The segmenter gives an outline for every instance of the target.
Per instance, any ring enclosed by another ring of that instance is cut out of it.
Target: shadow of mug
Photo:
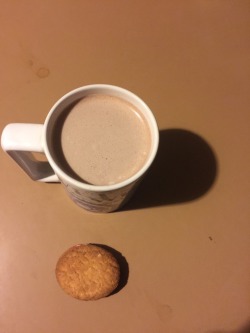
[[[215,155],[212,149],[206,141],[198,135],[190,131],[181,129],[167,129],[160,131],[160,143],[158,152],[155,160],[149,171],[141,183],[138,187],[131,200],[124,206],[122,210],[129,210],[146,208],[172,204],[176,204],[191,201],[197,199],[206,193],[211,187],[216,179],[217,171],[217,163]]]
[[[240,328],[238,329],[240,330],[235,329],[237,330],[231,330],[229,331],[225,330],[221,330],[209,332],[206,333],[250,333],[250,322],[247,322],[245,325]]]

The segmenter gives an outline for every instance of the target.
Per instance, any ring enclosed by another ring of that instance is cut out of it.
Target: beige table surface
[[[250,333],[250,157],[249,153],[250,127],[250,1],[131,1],[55,1],[1,0],[0,23],[0,92],[1,132],[6,124],[13,122],[43,123],[47,113],[57,99],[73,88],[92,83],[110,83],[129,89],[139,95],[154,111],[159,125],[161,140],[159,154],[151,170],[128,205],[121,211],[109,214],[93,214],[78,208],[66,195],[60,184],[44,184],[32,181],[1,149],[0,232],[0,333],[78,333],[82,332],[161,333]],[[73,244],[90,242],[108,245],[122,254],[129,267],[127,279],[118,293],[102,300],[89,302],[79,301],[67,296],[57,284],[54,271],[59,256]]]

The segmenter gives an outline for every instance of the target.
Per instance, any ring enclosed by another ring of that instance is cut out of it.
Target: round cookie
[[[59,259],[56,266],[56,277],[59,284],[66,293],[80,300],[96,300],[109,295],[115,290],[118,285],[120,277],[120,267],[115,257],[108,251],[99,246],[88,244],[86,245],[80,244],[72,247],[65,252]]]

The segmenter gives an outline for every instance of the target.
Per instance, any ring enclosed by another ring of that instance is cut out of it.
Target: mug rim
[[[89,191],[98,192],[104,192],[111,191],[123,188],[128,186],[134,183],[140,179],[146,172],[149,168],[153,162],[157,152],[159,144],[159,131],[157,123],[154,114],[148,106],[142,99],[132,92],[124,88],[119,87],[114,85],[106,84],[90,84],[88,85],[82,86],[74,89],[65,94],[53,105],[48,114],[45,120],[42,140],[45,154],[51,166],[60,180],[80,189]],[[50,121],[52,115],[62,103],[70,97],[74,96],[83,91],[89,91],[94,91],[107,90],[115,92],[121,95],[126,95],[131,97],[139,103],[148,114],[150,121],[152,129],[153,138],[151,151],[147,160],[145,163],[135,174],[121,182],[109,185],[98,185],[88,184],[80,181],[74,178],[69,175],[63,170],[58,165],[54,160],[51,154],[48,146],[47,137],[47,132]]]

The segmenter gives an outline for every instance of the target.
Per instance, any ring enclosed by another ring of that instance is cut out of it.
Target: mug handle
[[[7,125],[4,129],[2,133],[1,140],[1,145],[3,150],[8,153],[13,160],[34,180],[42,182],[60,182],[57,176],[48,161],[41,161],[36,158],[32,153],[40,153],[44,154],[44,151],[42,143],[42,138],[44,125],[40,124],[12,123]]]

